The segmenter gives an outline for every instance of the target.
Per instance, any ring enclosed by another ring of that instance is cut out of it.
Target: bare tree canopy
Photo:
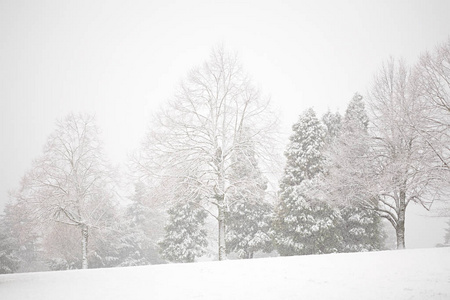
[[[243,71],[236,55],[225,52],[223,48],[219,47],[212,51],[210,59],[201,66],[192,70],[180,86],[174,97],[162,111],[156,116],[139,155],[136,159],[136,164],[141,173],[164,187],[162,198],[176,201],[180,199],[200,200],[198,204],[208,210],[211,204],[217,208],[217,213],[211,213],[219,221],[219,259],[225,258],[225,241],[224,212],[230,200],[228,196],[234,186],[242,183],[232,176],[233,156],[238,154],[237,149],[254,147],[254,157],[264,166],[273,161],[274,135],[277,129],[277,118],[269,111],[269,100],[263,100],[258,90]],[[246,153],[240,150],[239,154]]]
[[[17,194],[19,202],[23,203],[35,220],[42,222],[57,222],[71,226],[75,226],[81,230],[82,252],[82,268],[88,268],[87,254],[88,248],[88,238],[90,229],[101,228],[105,226],[112,208],[114,196],[113,171],[104,158],[93,116],[69,114],[64,120],[57,122],[57,129],[48,139],[41,157],[34,161],[31,171],[26,174],[22,181],[20,190]]]
[[[428,106],[428,127],[424,128],[414,124],[417,130],[426,140],[430,147],[432,147],[435,153],[439,158],[443,166],[450,171],[450,37],[445,43],[436,47],[433,53],[426,52],[422,55],[415,70],[418,78],[419,93],[423,100]]]
[[[357,126],[351,125],[353,132],[347,130],[333,151],[335,155],[333,159],[336,163],[334,170],[330,170],[330,189],[340,195],[338,198],[363,204],[367,208],[375,210],[382,217],[386,218],[396,230],[398,248],[405,248],[405,216],[406,209],[410,202],[420,203],[424,208],[429,209],[435,200],[442,198],[444,178],[443,169],[436,166],[437,158],[434,151],[415,127],[426,128],[430,125],[428,117],[428,105],[421,99],[418,87],[417,78],[413,72],[401,61],[397,62],[392,59],[385,63],[376,75],[368,98],[370,121],[368,131],[360,130],[355,131]]]

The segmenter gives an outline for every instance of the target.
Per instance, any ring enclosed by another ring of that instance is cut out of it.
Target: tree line
[[[295,124],[285,150],[284,170],[280,172],[278,120],[271,108],[269,99],[262,96],[242,67],[236,55],[217,47],[212,51],[209,60],[189,73],[165,107],[154,114],[143,143],[130,159],[130,184],[134,187],[126,204],[118,198],[119,172],[107,161],[94,117],[84,114],[70,114],[56,123],[56,130],[49,137],[40,157],[33,161],[30,171],[25,174],[0,220],[0,273],[27,271],[143,265],[167,262],[191,262],[205,255],[214,255],[219,261],[227,257],[252,258],[258,253],[270,255],[297,255],[381,250],[385,248],[382,220],[387,220],[395,229],[398,249],[405,248],[406,209],[412,201],[429,210],[435,201],[445,200],[450,183],[450,39],[432,52],[423,54],[415,65],[408,66],[400,60],[389,59],[376,74],[366,97],[355,93],[343,115],[330,111],[319,118],[311,107],[301,113]]]

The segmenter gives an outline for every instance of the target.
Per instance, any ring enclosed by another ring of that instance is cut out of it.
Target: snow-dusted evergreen
[[[343,251],[350,252],[380,250],[383,248],[384,234],[382,230],[382,225],[381,220],[377,213],[373,210],[357,203],[353,201],[349,201],[341,209],[341,214],[343,222],[342,234],[343,236]],[[363,98],[360,94],[355,94],[347,108],[344,119],[340,138],[342,138],[341,143],[352,143],[352,138],[355,139],[355,135],[367,135],[369,119],[366,112]]]
[[[260,251],[268,252],[272,250],[271,225],[273,207],[265,199],[266,194],[267,182],[260,170],[255,155],[254,146],[250,138],[245,136],[245,129],[242,134],[246,142],[239,143],[233,158],[232,171],[232,181],[237,183],[233,187],[230,193],[230,203],[226,215],[226,237],[227,253],[236,252],[240,258],[252,258],[255,252]]]
[[[345,206],[340,209],[340,213],[342,220],[341,226],[342,244],[342,252],[355,252],[380,250],[384,248],[384,235],[382,229],[382,225],[380,217],[372,210],[358,206]]]
[[[122,227],[123,234],[121,235],[117,246],[120,251],[120,266],[132,266],[154,264],[164,262],[159,256],[157,242],[157,240],[164,235],[163,224],[164,220],[162,212],[148,203],[151,198],[146,193],[145,185],[139,181],[135,186],[135,192],[132,198],[132,202],[127,208],[124,214],[124,223]]]
[[[13,273],[18,270],[20,264],[20,260],[17,254],[18,242],[16,237],[12,233],[9,226],[8,227],[5,221],[4,216],[0,216],[0,274],[4,274]]]
[[[350,199],[346,201],[341,199],[335,199],[332,197],[340,197],[340,194],[330,194],[325,196],[325,201],[336,204],[340,214],[340,221],[339,230],[335,232],[342,237],[342,246],[341,251],[347,252],[368,251],[383,249],[383,233],[381,229],[381,221],[376,212]],[[336,117],[332,118],[333,114],[328,113],[323,117],[323,121],[328,129],[328,136],[325,154],[327,161],[327,169],[331,169],[331,172],[325,171],[329,176],[335,176],[340,167],[340,157],[333,154],[340,151],[348,153],[353,153],[363,141],[361,137],[367,136],[368,118],[362,96],[356,93],[347,107],[343,121]],[[327,186],[329,181],[334,179],[327,178],[323,184]],[[329,129],[340,128],[337,130],[331,130]]]
[[[257,251],[270,252],[273,248],[271,233],[272,233],[271,225],[273,208],[269,203],[263,202],[236,202],[231,205],[227,214],[227,237],[226,241],[227,245],[227,253],[234,252],[241,258],[252,258]]]
[[[322,118],[322,122],[325,126],[326,130],[325,143],[326,145],[330,145],[334,140],[340,134],[342,125],[342,117],[339,112],[331,113],[333,112],[329,111],[328,112],[324,114]]]
[[[176,203],[173,207],[168,210],[169,219],[168,223],[165,227],[166,234],[159,244],[162,257],[172,262],[194,262],[196,258],[201,256],[206,253],[206,248],[208,244],[206,230],[203,229],[207,215],[206,211],[190,200],[185,202]]]
[[[323,170],[323,164],[324,158],[321,152],[323,148],[326,133],[324,128],[318,119],[313,109],[309,108],[300,115],[298,122],[293,125],[293,134],[289,137],[290,142],[287,147],[285,154],[287,161],[284,174],[281,183],[281,196],[287,196],[293,187],[297,186],[305,180],[311,180]]]
[[[14,250],[13,248],[12,256],[19,258],[19,265],[16,271],[19,272],[31,272],[35,271],[46,270],[46,265],[42,263],[43,259],[42,255],[42,246],[40,242],[39,235],[40,230],[32,218],[27,206],[19,202],[13,202],[6,205],[4,211],[4,215],[2,218],[2,224],[4,232],[6,232],[8,236],[14,239],[9,241],[13,243]]]
[[[275,225],[276,235],[275,239],[279,253],[283,255],[310,254],[338,252],[340,246],[340,237],[335,234],[339,221],[339,213],[326,203],[315,199],[313,191],[317,189],[316,177],[324,170],[324,157],[322,152],[327,131],[317,118],[313,109],[307,109],[300,117],[297,123],[293,125],[293,133],[290,138],[290,142],[285,153],[287,160],[284,174],[280,185],[279,202],[276,209]]]
[[[51,270],[68,270],[81,268],[81,258],[79,254],[80,236],[80,232],[74,227],[56,223],[51,223],[42,234],[42,246],[45,251],[45,257],[48,265]],[[91,258],[94,253],[92,250],[93,243],[91,242],[89,246],[90,251],[87,258],[91,265],[92,261]],[[93,241],[92,236],[90,241]]]

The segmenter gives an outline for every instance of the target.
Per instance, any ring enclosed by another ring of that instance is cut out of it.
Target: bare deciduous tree
[[[88,241],[90,230],[105,227],[113,210],[114,196],[113,172],[109,164],[105,161],[98,135],[98,130],[94,123],[94,118],[88,115],[78,115],[70,114],[64,120],[57,122],[57,129],[48,139],[41,157],[34,161],[31,171],[26,174],[22,180],[20,189],[17,194],[17,200],[28,209],[33,219],[40,223],[55,222],[77,227],[81,232],[82,256],[82,268],[88,268]]]
[[[397,248],[401,249],[405,247],[405,223],[406,209],[410,202],[420,203],[427,211],[436,199],[441,198],[443,178],[442,173],[442,168],[435,168],[436,157],[434,152],[428,145],[426,139],[410,124],[419,124],[423,128],[428,126],[427,108],[419,95],[417,79],[402,62],[397,63],[391,58],[375,76],[373,85],[368,98],[370,120],[368,133],[357,130],[342,138],[335,148],[333,160],[337,163],[329,173],[330,183],[329,190],[339,195],[337,199],[357,202],[374,211],[390,222],[396,231],[397,239]]]
[[[450,171],[450,37],[447,42],[435,48],[435,51],[431,53],[427,52],[422,55],[416,68],[417,81],[420,95],[427,106],[427,114],[428,122],[426,127],[421,124],[412,123],[411,125],[422,135],[438,157],[442,166],[446,168]]]
[[[213,50],[209,61],[202,66],[191,71],[165,110],[161,111],[157,116],[139,155],[135,160],[136,164],[141,171],[155,182],[157,180],[164,194],[162,198],[177,201],[177,195],[183,194],[183,199],[189,198],[193,200],[200,199],[199,205],[208,210],[218,221],[218,230],[219,260],[225,259],[225,212],[230,200],[229,194],[235,185],[239,184],[239,179],[232,178],[233,154],[251,140],[254,144],[256,159],[263,165],[273,160],[273,134],[276,130],[277,119],[268,109],[268,101],[262,101],[259,91],[253,86],[241,67],[236,56],[227,53],[220,47]],[[211,206],[218,208],[216,214],[210,211]],[[246,138],[242,138],[244,129]]]
[[[443,175],[440,168],[435,168],[436,157],[435,152],[429,146],[427,142],[410,124],[418,124],[423,128],[428,127],[429,121],[427,108],[421,100],[418,88],[417,78],[402,62],[396,63],[392,60],[387,63],[376,77],[369,99],[369,104],[372,119],[370,152],[371,166],[374,172],[374,189],[372,194],[377,195],[378,203],[377,209],[382,212],[382,216],[388,219],[396,230],[398,248],[405,248],[405,214],[407,206],[412,201],[420,204],[429,211],[433,202],[441,197],[443,179]]]

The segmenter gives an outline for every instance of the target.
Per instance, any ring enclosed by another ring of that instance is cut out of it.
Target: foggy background
[[[7,191],[18,187],[20,179],[31,166],[32,160],[40,155],[45,141],[55,127],[55,121],[71,112],[88,112],[96,115],[106,152],[115,164],[121,165],[127,162],[127,154],[137,147],[145,132],[147,124],[156,108],[174,94],[175,87],[191,68],[200,64],[207,58],[212,47],[222,43],[228,50],[237,52],[246,70],[260,87],[263,93],[271,96],[273,106],[280,111],[283,132],[287,138],[300,113],[312,105],[320,116],[329,109],[343,112],[356,91],[365,96],[372,81],[372,76],[389,57],[403,57],[407,63],[413,64],[421,53],[446,40],[450,33],[450,1],[245,1],[90,1],[1,1],[0,3],[0,201],[0,211],[8,201]],[[427,211],[412,204],[408,209],[406,228],[407,248],[432,247],[443,240],[445,220],[427,217]],[[282,149],[288,142],[286,137]]]

